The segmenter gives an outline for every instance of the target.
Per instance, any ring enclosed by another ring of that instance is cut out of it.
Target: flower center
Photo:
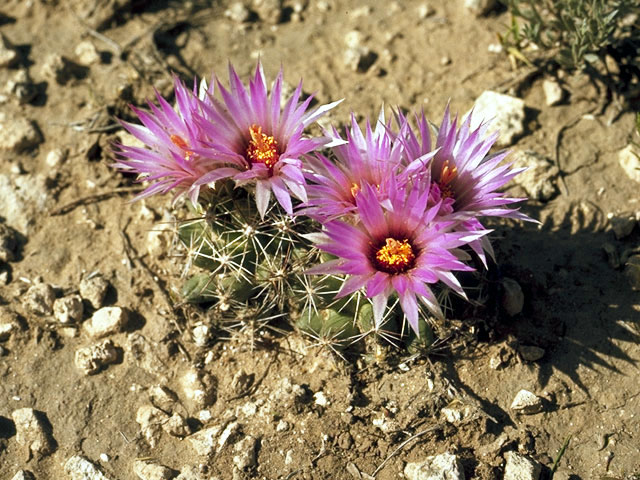
[[[360,191],[360,187],[359,184],[354,182],[351,186],[350,191],[352,197],[355,201],[356,196],[358,195]]]
[[[175,145],[179,148],[184,151],[184,156],[185,160],[189,161],[195,152],[188,150],[188,144],[180,135],[171,134],[170,139],[174,145]]]
[[[250,163],[262,163],[271,169],[278,161],[279,157],[278,148],[278,144],[274,137],[263,133],[261,127],[256,125],[252,125],[249,130],[251,139],[246,153],[246,157]]]
[[[449,160],[446,160],[443,165],[441,174],[440,179],[437,183],[440,189],[442,198],[444,199],[449,198],[454,198],[455,193],[451,184],[456,177],[458,171],[456,166],[450,166]]]
[[[378,249],[375,254],[375,263],[379,270],[392,274],[403,273],[414,265],[415,255],[412,247],[407,239],[399,240],[389,237],[385,239],[385,244]]]

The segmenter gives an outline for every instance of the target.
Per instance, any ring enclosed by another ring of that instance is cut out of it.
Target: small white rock
[[[503,480],[538,480],[541,473],[541,465],[536,461],[525,456],[512,451],[505,453],[506,461]]]
[[[173,415],[164,423],[162,425],[163,430],[169,434],[173,436],[182,438],[187,436],[191,434],[191,429],[186,420],[183,416],[177,413],[173,413]]]
[[[521,186],[526,192],[529,198],[542,201],[548,201],[556,195],[557,191],[556,180],[559,174],[559,170],[552,160],[536,152],[528,150],[515,150],[509,157],[514,169],[526,168],[526,170],[519,173],[512,181],[513,183]]]
[[[153,448],[158,442],[163,425],[165,423],[169,420],[170,416],[161,410],[149,405],[143,405],[137,410],[136,417],[136,422],[141,426],[141,432],[149,445]]]
[[[522,389],[516,395],[510,407],[514,412],[529,415],[539,413],[543,408],[543,403],[541,398],[528,390]]]
[[[51,80],[55,80],[59,84],[64,85],[70,78],[70,71],[68,61],[58,53],[52,53],[47,56],[42,65],[41,72],[42,76]]]
[[[83,307],[82,298],[77,294],[74,294],[61,298],[55,300],[53,306],[54,317],[55,317],[57,321],[63,324],[78,322],[82,320],[83,314]]]
[[[81,280],[79,287],[79,291],[82,298],[87,299],[96,310],[102,307],[105,296],[109,287],[109,283],[100,273]]]
[[[18,318],[16,314],[10,310],[0,307],[0,341],[5,341],[10,337],[12,333],[17,331],[19,329]]]
[[[407,463],[404,470],[404,474],[407,480],[465,480],[464,470],[459,460],[455,455],[448,453],[444,453],[439,455],[427,457],[423,462],[413,462]]]
[[[483,16],[489,13],[496,5],[496,0],[465,0],[464,4],[466,9],[476,16]]]
[[[208,373],[194,368],[190,368],[182,375],[180,382],[186,399],[194,408],[201,409],[207,407],[215,402],[217,393],[217,382],[215,378]]]
[[[278,432],[284,432],[288,430],[289,428],[289,423],[282,419],[277,423],[276,430]]]
[[[548,79],[544,79],[542,85],[543,91],[545,96],[546,104],[549,106],[553,106],[558,104],[562,101],[564,96],[564,92],[562,88],[558,82],[554,80]]]
[[[11,480],[35,480],[35,478],[31,472],[24,470],[20,470],[13,476]]]
[[[95,46],[92,42],[88,41],[81,41],[76,47],[74,52],[80,64],[85,66],[89,66],[100,61],[101,57]]]
[[[43,413],[37,412],[31,408],[22,408],[13,411],[12,416],[16,429],[16,439],[17,443],[28,448],[31,453],[38,458],[52,453],[55,447],[55,442],[46,428],[44,419],[42,417]]]
[[[27,310],[34,314],[42,316],[50,315],[53,311],[53,306],[55,299],[55,291],[52,286],[46,283],[36,283],[30,287],[24,295],[23,304]]]
[[[218,444],[218,437],[221,431],[221,426],[212,426],[201,430],[190,436],[188,438],[197,454],[203,456],[208,456],[213,454],[216,452]]]
[[[378,55],[365,46],[361,46],[356,48],[348,48],[343,51],[343,58],[344,64],[349,67],[355,72],[366,73],[376,60]]]
[[[248,435],[236,444],[234,450],[238,453],[233,458],[233,462],[236,468],[242,471],[255,467],[257,462],[256,451],[258,444],[258,439],[250,435]]]
[[[18,59],[18,53],[14,45],[8,39],[4,34],[0,33],[0,68],[5,68],[10,66],[14,64]]]
[[[475,102],[471,124],[472,128],[476,128],[481,122],[490,122],[490,129],[499,131],[499,136],[495,145],[504,147],[512,145],[517,137],[521,136],[524,132],[525,104],[523,100],[518,98],[492,91],[487,90],[482,93]]]
[[[506,313],[511,317],[518,315],[522,311],[524,304],[524,294],[520,285],[514,280],[506,277],[501,280],[501,285],[503,289],[502,300],[502,306]]]
[[[447,422],[454,424],[458,424],[467,419],[473,414],[472,409],[470,405],[465,404],[458,400],[455,400],[445,407],[441,409],[441,412]]]
[[[39,132],[31,121],[23,117],[14,117],[8,116],[4,112],[0,112],[0,150],[19,152],[32,149],[43,140]]]
[[[352,30],[345,34],[344,39],[345,45],[349,48],[358,48],[362,43],[364,36],[361,32],[356,30]]]
[[[227,10],[225,10],[225,16],[229,18],[233,21],[239,23],[243,23],[249,20],[251,13],[244,4],[243,2],[238,1],[231,4]]]
[[[91,375],[97,373],[105,366],[117,362],[119,358],[118,350],[111,340],[108,339],[100,343],[87,347],[82,348],[76,351],[75,356],[75,366],[86,375]]]
[[[49,151],[46,157],[45,161],[48,167],[57,167],[65,161],[67,157],[67,153],[64,149],[57,148],[56,149]]]
[[[64,470],[71,478],[71,480],[110,480],[92,463],[83,457],[75,455],[69,458],[64,465]]]
[[[422,3],[424,4],[419,5],[417,9],[417,15],[420,20],[423,20],[430,16],[434,15],[435,14],[435,10],[428,4],[426,3]]]
[[[220,452],[224,446],[228,443],[234,443],[238,436],[240,432],[240,425],[236,422],[230,422],[225,428],[220,435],[218,442],[217,451]]]
[[[316,405],[317,405],[325,407],[329,405],[330,403],[323,391],[318,391],[320,392],[316,392],[313,396]]]
[[[633,144],[630,144],[620,151],[618,155],[619,163],[629,178],[640,183],[640,149],[636,148]]]
[[[159,464],[153,463],[143,460],[135,460],[133,464],[133,472],[142,480],[171,480],[174,476],[174,472],[169,468]]]
[[[100,338],[123,331],[126,326],[128,319],[128,315],[127,311],[120,307],[105,307],[101,308],[94,313],[90,320],[84,323],[84,328],[88,335],[93,338]]]

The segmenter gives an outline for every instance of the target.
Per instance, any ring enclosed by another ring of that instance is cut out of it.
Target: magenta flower
[[[485,229],[477,218],[487,216],[498,216],[533,221],[518,210],[504,207],[525,199],[511,198],[497,190],[525,169],[513,169],[511,163],[502,163],[509,152],[504,151],[493,154],[487,154],[498,136],[497,132],[485,138],[487,124],[482,124],[473,130],[470,125],[471,115],[457,129],[457,117],[451,120],[448,106],[433,147],[431,142],[429,125],[423,114],[416,116],[419,139],[411,128],[406,128],[406,134],[403,138],[407,165],[407,172],[432,183],[433,188],[438,190],[448,213],[452,213],[461,223],[459,228],[469,231],[481,231]],[[487,237],[482,237],[470,243],[470,247],[477,253],[482,261],[486,264],[485,251],[493,255],[490,243]],[[407,119],[398,112],[398,120],[401,125],[408,125]],[[434,153],[430,161],[425,161],[425,154]]]
[[[229,69],[230,90],[226,89],[215,79],[223,102],[211,98],[211,102],[201,103],[201,110],[194,115],[197,120],[198,129],[204,133],[204,144],[213,154],[217,163],[196,181],[195,185],[200,186],[225,178],[233,179],[238,185],[255,184],[256,205],[261,215],[265,215],[272,192],[285,211],[292,213],[292,195],[302,201],[307,201],[306,182],[302,172],[302,156],[331,142],[328,137],[310,138],[303,136],[304,129],[340,102],[336,102],[307,111],[312,98],[308,98],[299,104],[302,88],[301,82],[281,110],[283,74],[281,69],[269,94],[263,70],[260,62],[247,90],[230,64]]]
[[[397,181],[389,181],[389,208],[382,208],[374,187],[365,183],[356,198],[357,224],[349,223],[339,220],[328,221],[325,225],[325,235],[317,247],[339,258],[310,269],[309,273],[332,273],[349,275],[337,297],[344,297],[364,287],[366,295],[372,299],[375,324],[380,325],[390,295],[395,292],[410,326],[418,334],[419,300],[434,314],[442,316],[437,300],[429,285],[441,281],[464,297],[463,289],[451,271],[468,271],[473,269],[458,259],[459,253],[455,249],[486,234],[486,230],[471,232],[452,232],[454,222],[439,216],[440,204],[429,207],[430,187],[399,187]]]

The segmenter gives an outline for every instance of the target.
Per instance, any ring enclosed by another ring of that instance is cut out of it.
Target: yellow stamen
[[[408,239],[398,240],[389,237],[385,239],[385,244],[375,252],[375,258],[377,265],[382,271],[389,273],[401,273],[407,270],[413,266],[415,259],[415,255],[412,247]]]
[[[274,137],[263,133],[261,127],[256,125],[252,125],[249,130],[251,138],[247,151],[246,156],[250,163],[262,163],[271,169],[276,164],[279,158],[278,145]]]
[[[171,134],[170,139],[174,145],[175,145],[179,148],[184,151],[184,158],[189,161],[195,152],[188,150],[188,144],[180,135]]]
[[[453,198],[455,194],[451,185],[451,182],[456,178],[458,170],[456,166],[451,167],[449,161],[450,160],[446,160],[443,165],[441,174],[438,183],[441,193],[443,199],[449,198]]]
[[[351,194],[354,200],[355,200],[355,198],[360,191],[360,186],[356,183],[352,183],[352,185],[350,191]]]

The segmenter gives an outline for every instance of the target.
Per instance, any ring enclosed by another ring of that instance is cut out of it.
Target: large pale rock
[[[619,163],[629,178],[640,183],[640,150],[632,144],[630,144],[619,152],[618,155]]]
[[[194,408],[199,409],[205,408],[216,402],[217,392],[217,381],[215,377],[204,371],[192,367],[185,371],[180,379],[180,383],[182,387],[186,401],[191,404]]]
[[[524,132],[525,104],[523,100],[518,98],[492,91],[487,90],[482,93],[476,101],[473,110],[471,125],[475,128],[482,122],[490,122],[489,127],[489,132],[499,131],[499,136],[496,142],[497,146],[505,147],[513,144],[517,137],[521,136]]]
[[[532,151],[514,150],[507,159],[513,163],[513,168],[520,169],[525,168],[526,170],[520,173],[513,179],[513,183],[521,186],[526,192],[529,198],[542,201],[547,201],[556,195],[557,191],[556,181],[559,174],[559,170],[552,160],[542,155]]]
[[[33,122],[23,117],[16,117],[8,116],[5,112],[0,112],[0,150],[5,150],[17,152],[30,149],[39,144],[42,140],[40,133],[35,126]]]
[[[103,307],[95,312],[90,320],[84,323],[85,330],[92,338],[100,338],[123,331],[126,326],[128,319],[128,315],[127,311],[120,307]]]
[[[142,460],[135,460],[133,466],[134,473],[142,480],[170,480],[175,477],[173,470],[162,465]]]
[[[81,280],[79,287],[79,291],[82,298],[86,299],[96,309],[102,308],[107,291],[109,287],[109,283],[100,273]]]
[[[48,198],[48,194],[46,184],[46,178],[42,175],[35,175],[25,174],[16,176],[0,175],[0,211],[5,222],[24,234],[28,234],[29,227],[35,222],[35,217],[45,209]],[[0,131],[0,138],[3,135]],[[0,121],[0,130],[2,126]]]
[[[23,298],[23,306],[30,312],[37,315],[44,316],[52,314],[53,310],[53,306],[55,299],[55,291],[52,286],[46,283],[36,283],[28,289]]]
[[[108,476],[107,478],[94,464],[83,457],[75,455],[69,458],[64,466],[64,470],[71,479],[72,480],[110,480]]]
[[[16,439],[19,444],[28,447],[30,453],[38,458],[52,453],[55,447],[55,441],[45,427],[45,422],[41,413],[29,408],[22,408],[12,412],[12,417],[16,427]]]
[[[518,453],[510,451],[505,453],[506,461],[503,480],[538,480],[541,473],[541,465],[536,461]]]
[[[455,455],[448,453],[444,453],[439,455],[427,457],[424,461],[420,462],[407,463],[404,470],[404,474],[407,480],[465,480],[464,470],[459,460]]]
[[[35,480],[35,478],[32,473],[26,470],[19,470],[14,476],[11,480]]]
[[[542,84],[543,92],[545,96],[546,103],[548,106],[552,106],[556,105],[561,102],[564,96],[564,92],[562,88],[558,82],[554,80],[550,79],[545,79]]]
[[[54,301],[53,308],[54,316],[58,322],[65,324],[78,322],[82,320],[83,312],[83,307],[82,298],[77,294],[73,294],[62,298],[57,299]]]
[[[115,363],[119,360],[119,353],[117,348],[111,340],[108,339],[100,343],[77,350],[75,356],[75,366],[86,375],[91,375],[99,372],[104,366]]]
[[[527,415],[539,413],[543,408],[543,403],[541,398],[529,391],[522,389],[516,395],[510,407],[515,412]]]
[[[0,33],[0,68],[8,67],[14,64],[18,59],[18,53],[15,47],[12,43],[4,34]]]
[[[197,454],[203,456],[208,456],[213,454],[216,452],[218,445],[218,438],[222,429],[220,426],[212,426],[203,429],[188,437],[188,438]]]
[[[150,405],[143,405],[138,410],[136,416],[136,422],[140,425],[142,433],[151,447],[154,447],[159,439],[160,434],[164,424],[170,419],[169,415],[161,410]]]

